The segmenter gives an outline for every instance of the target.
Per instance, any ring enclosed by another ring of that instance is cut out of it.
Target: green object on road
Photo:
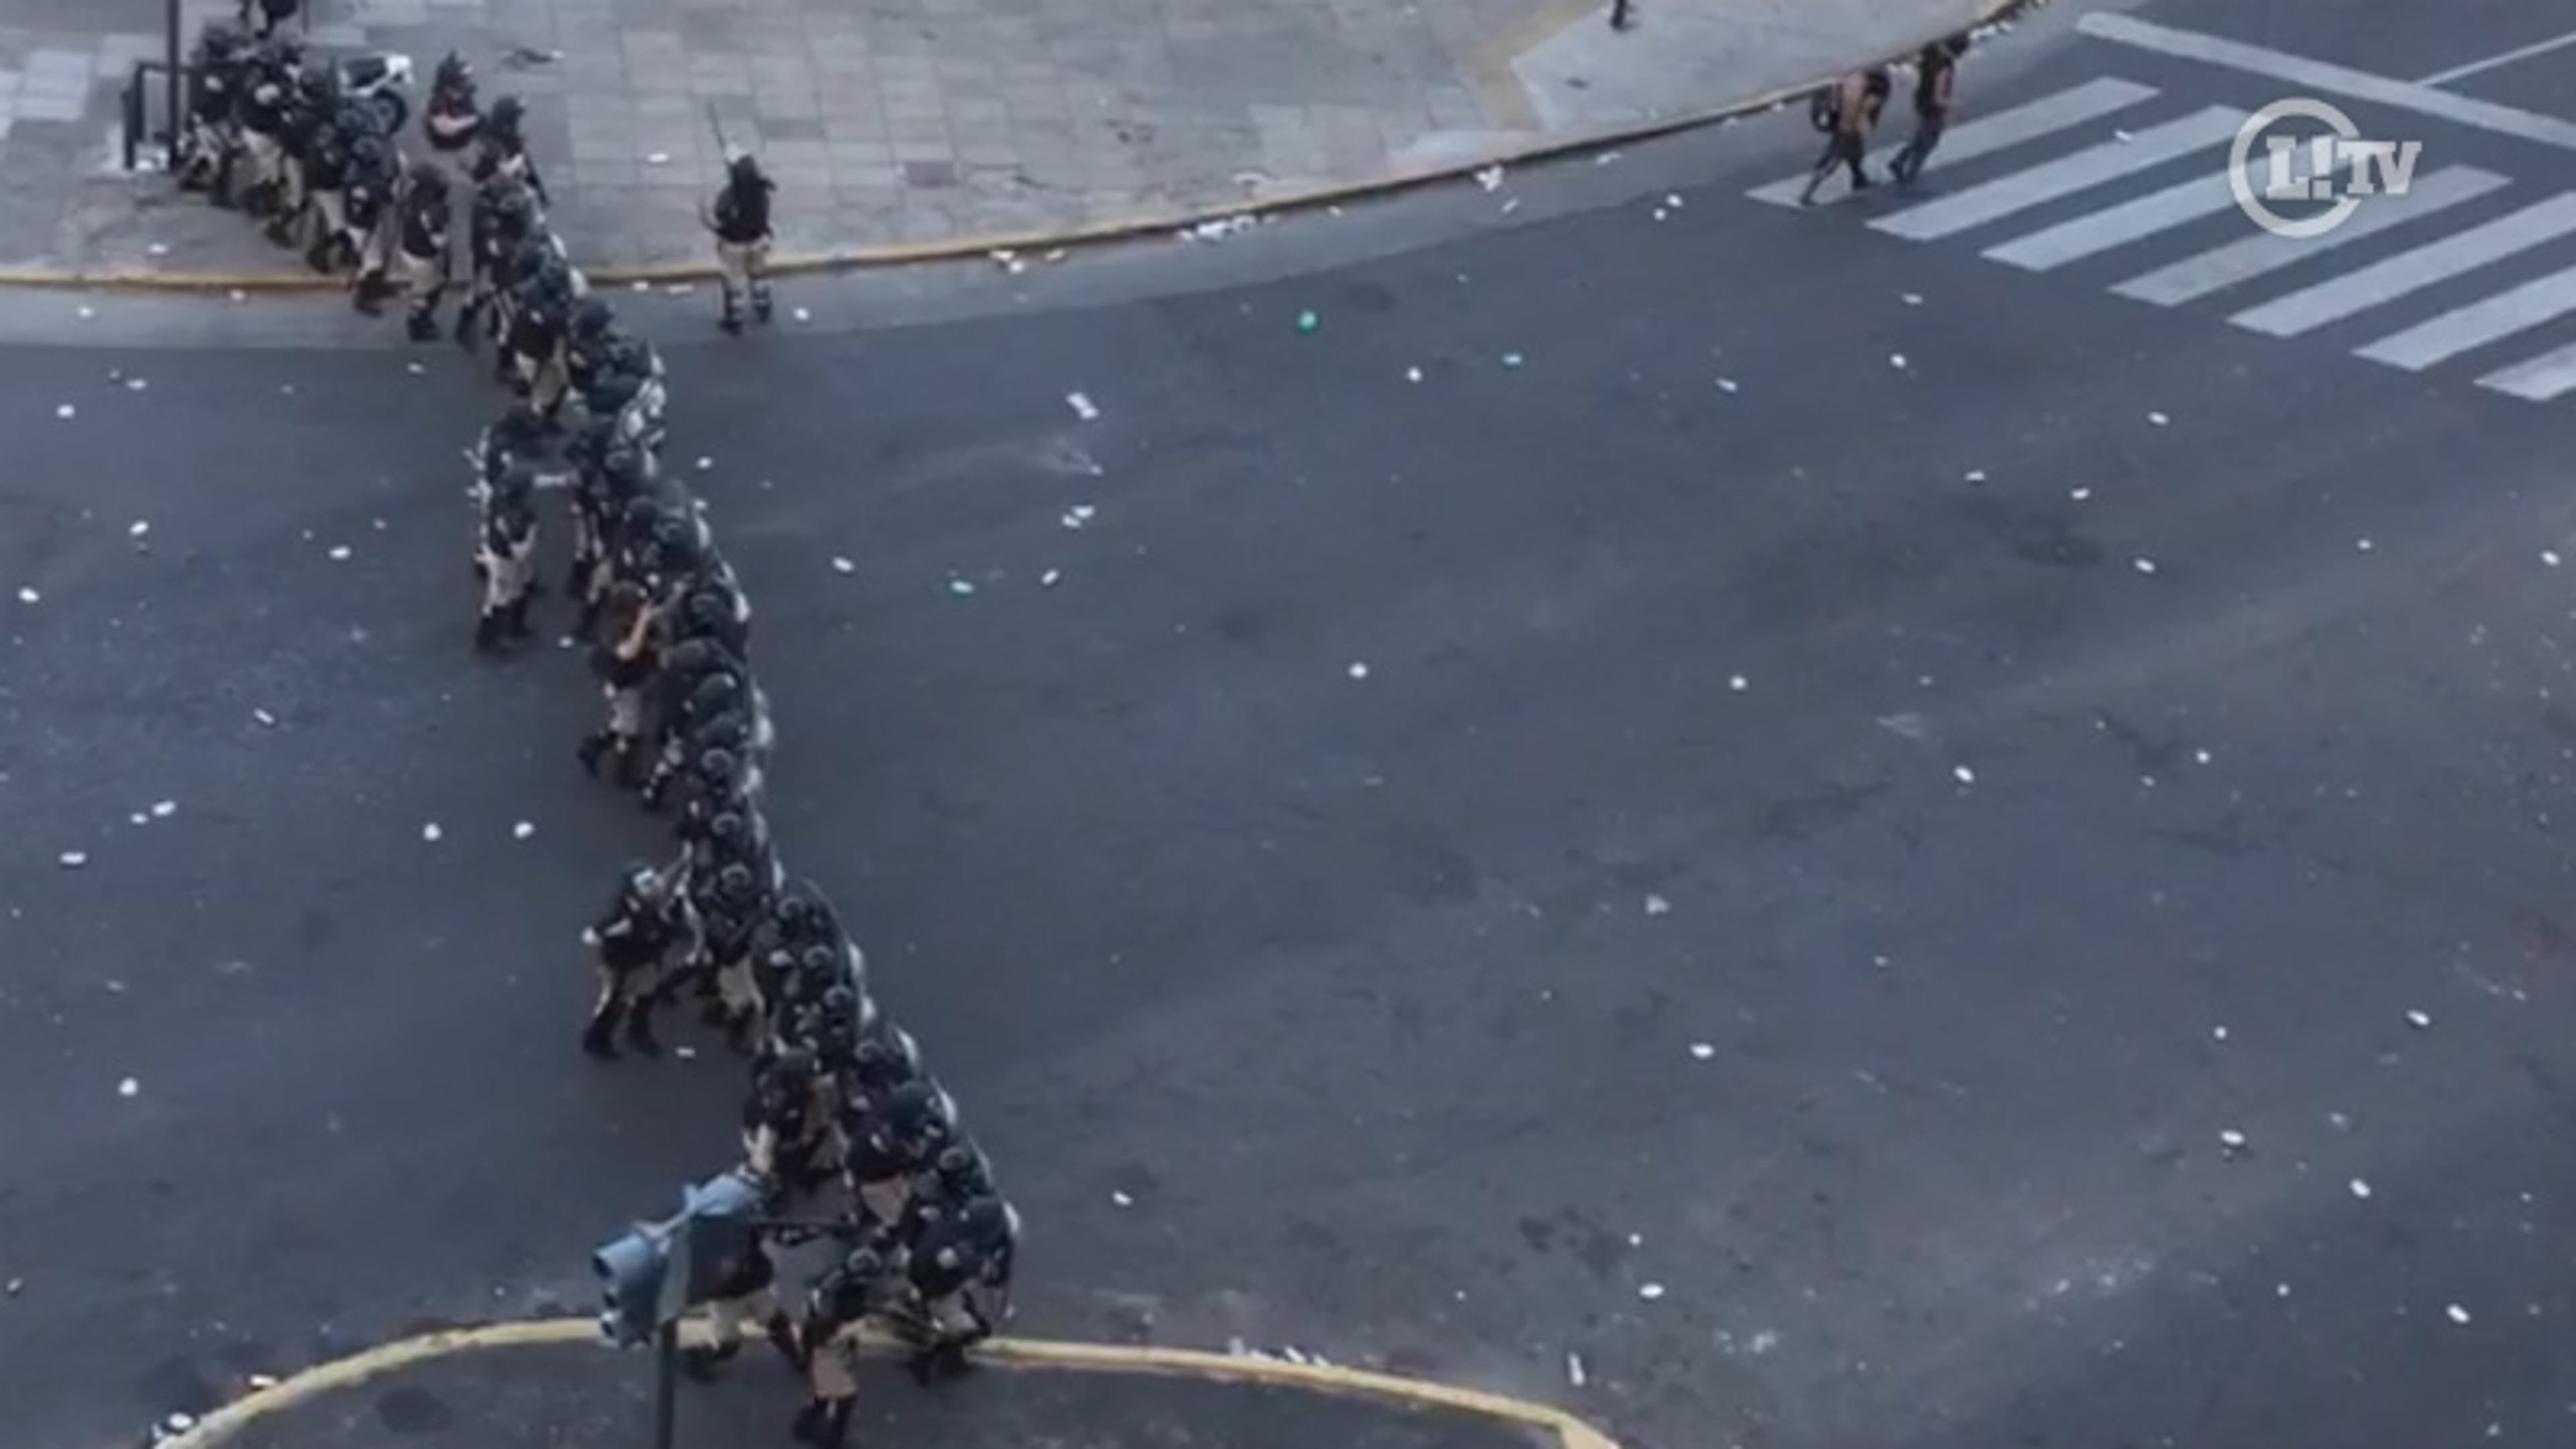
[[[1297,319],[1298,330],[1302,333],[1314,333],[1318,328],[1321,321],[1315,312],[1308,310],[1300,313]]]

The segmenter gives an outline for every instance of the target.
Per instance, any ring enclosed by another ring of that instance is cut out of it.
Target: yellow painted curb
[[[1032,253],[1173,233],[1202,223],[1262,212],[1294,212],[1378,197],[1457,178],[1494,165],[1521,165],[1574,153],[1631,144],[1752,115],[1811,93],[1833,82],[1830,75],[1768,92],[1759,96],[1677,116],[1561,136],[1515,140],[1486,148],[1470,158],[1402,168],[1365,179],[1288,187],[1213,206],[1139,213],[1069,228],[956,236],[931,241],[842,248],[774,256],[769,269],[776,276],[975,259],[999,250]],[[35,267],[0,267],[0,287],[185,292],[301,293],[346,289],[345,279],[293,273],[208,273],[129,268],[63,270]],[[690,261],[583,269],[596,285],[673,284],[714,280],[718,272],[711,262]],[[2047,0],[1984,0],[1964,29],[1980,28],[2042,4]],[[1900,60],[1920,49],[1919,43],[1883,60]]]
[[[1486,1392],[1376,1372],[1319,1364],[1286,1362],[1183,1349],[1004,1338],[980,1346],[979,1360],[1012,1368],[1190,1378],[1294,1387],[1342,1397],[1374,1398],[1471,1414],[1555,1433],[1562,1449],[1619,1449],[1607,1435],[1562,1410]],[[597,1323],[588,1319],[548,1319],[443,1330],[392,1342],[294,1374],[205,1415],[186,1431],[162,1440],[158,1449],[214,1449],[261,1418],[412,1365],[467,1353],[520,1347],[599,1342]],[[704,1333],[702,1321],[683,1324],[683,1338],[694,1341]],[[867,1346],[881,1353],[893,1346],[883,1335],[870,1335]]]

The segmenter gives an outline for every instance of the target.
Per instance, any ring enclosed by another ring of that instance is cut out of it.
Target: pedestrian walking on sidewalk
[[[1912,138],[1890,164],[1890,173],[1901,185],[1915,182],[1946,130],[1954,107],[1957,60],[1967,50],[1968,38],[1963,35],[1925,46],[1918,60],[1914,105],[1918,124]]]
[[[1869,138],[1893,88],[1892,76],[1884,66],[1845,75],[1830,91],[1820,93],[1811,107],[1811,123],[1828,134],[1827,146],[1813,168],[1809,182],[1800,197],[1800,205],[1812,205],[1817,191],[1836,168],[1848,168],[1853,191],[1866,190],[1872,183],[1865,166]]]

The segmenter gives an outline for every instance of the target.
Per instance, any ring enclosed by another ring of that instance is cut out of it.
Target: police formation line
[[[470,448],[477,649],[504,656],[534,634],[541,498],[564,495],[571,549],[563,594],[602,690],[604,721],[576,752],[581,765],[676,822],[676,854],[626,866],[609,907],[584,932],[599,990],[581,1044],[597,1057],[659,1052],[655,1013],[689,1003],[751,1063],[739,1174],[760,1190],[764,1212],[807,1211],[799,1227],[764,1231],[709,1293],[713,1338],[688,1357],[693,1373],[713,1374],[757,1324],[810,1388],[794,1433],[827,1449],[847,1439],[860,1326],[880,1322],[912,1346],[911,1370],[924,1384],[964,1368],[966,1350],[1005,1323],[1020,1221],[913,1041],[871,998],[865,959],[819,886],[784,870],[763,812],[765,767],[777,734],[749,659],[751,607],[693,496],[662,464],[667,380],[658,353],[590,289],[546,221],[547,197],[507,97],[479,111],[470,69],[455,56],[442,63],[422,119],[423,157],[407,159],[383,108],[348,100],[330,67],[310,67],[291,36],[251,41],[221,26],[204,37],[180,179],[263,218],[318,269],[349,272],[360,308],[406,292],[414,337],[433,338],[448,273],[445,198],[457,184],[474,188],[469,287],[454,334],[473,347],[479,325],[494,338],[495,373],[517,396]],[[743,299],[765,320],[769,184],[748,156],[735,158],[711,213],[726,273],[724,324],[738,329]],[[782,1301],[774,1250],[820,1238],[834,1248],[796,1315]]]
[[[409,109],[378,58],[336,64],[310,56],[299,37],[274,31],[254,39],[242,27],[218,22],[205,27],[191,56],[189,99],[173,160],[179,184],[263,221],[270,240],[299,250],[313,271],[347,276],[355,308],[374,315],[395,296],[404,299],[412,339],[436,340],[440,306],[458,281],[454,212],[467,207],[464,291],[453,334],[471,346],[479,322],[523,359],[559,346],[563,312],[505,306],[546,256],[530,243],[534,219],[550,201],[524,138],[525,105],[514,95],[480,108],[471,67],[453,53],[439,64],[421,121],[416,152],[403,143]],[[729,155],[725,185],[700,216],[713,238],[722,289],[721,327],[739,333],[747,300],[758,321],[770,321],[771,183],[748,152]]]

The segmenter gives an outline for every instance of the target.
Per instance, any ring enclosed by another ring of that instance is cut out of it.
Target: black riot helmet
[[[829,945],[815,945],[807,947],[799,956],[797,963],[799,970],[809,981],[830,981],[836,978],[838,955]]]
[[[751,895],[755,887],[755,876],[747,865],[737,863],[726,866],[718,872],[715,883],[716,890],[727,899],[740,900]]]
[[[437,64],[433,79],[433,91],[449,98],[463,98],[470,102],[474,83],[471,65],[458,53],[452,50]]]
[[[197,54],[205,63],[219,65],[229,63],[238,57],[247,42],[244,34],[232,23],[219,19],[210,21],[201,28],[196,44]]]
[[[732,707],[740,695],[741,683],[731,672],[719,669],[698,682],[688,699],[688,708],[699,717],[708,717]]]
[[[720,844],[730,846],[742,842],[746,837],[748,827],[744,818],[738,811],[725,810],[713,817],[708,826],[709,837]],[[702,769],[707,756],[701,756]],[[722,752],[709,751],[708,756]]]
[[[1017,1236],[1017,1216],[1004,1200],[988,1193],[977,1197],[968,1204],[961,1216],[961,1224],[979,1243],[998,1246]]]
[[[359,135],[351,144],[349,150],[350,165],[355,176],[369,178],[381,177],[390,169],[392,157],[383,139],[375,134]]]
[[[508,236],[522,236],[536,225],[537,207],[534,195],[525,185],[513,179],[503,178],[489,191],[491,212],[499,227]]]
[[[697,772],[702,782],[713,788],[728,788],[739,778],[740,762],[732,752],[721,749],[708,749],[700,755],[697,762]]]
[[[447,178],[442,171],[434,167],[423,167],[409,174],[409,194],[415,204],[435,207],[442,210],[447,206],[449,192]]]
[[[989,1163],[978,1147],[966,1140],[949,1144],[939,1152],[934,1163],[934,1172],[941,1194],[952,1201],[964,1201],[990,1193],[993,1186]]]
[[[774,184],[761,169],[755,156],[748,152],[742,152],[732,156],[727,168],[728,185],[745,193],[773,191]]]
[[[503,95],[495,100],[487,118],[487,131],[505,144],[516,146],[523,145],[521,132],[525,114],[525,104],[517,95]]]
[[[615,310],[603,299],[594,295],[582,297],[570,313],[569,330],[574,337],[587,342],[600,338],[615,325]]]
[[[887,1094],[884,1111],[887,1127],[897,1141],[927,1151],[947,1141],[954,1127],[953,1109],[946,1096],[933,1082],[925,1078],[900,1084]]]

